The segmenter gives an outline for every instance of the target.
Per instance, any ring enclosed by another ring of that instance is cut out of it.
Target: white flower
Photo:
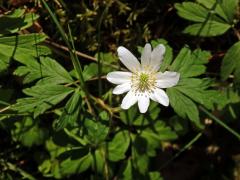
[[[118,84],[113,90],[113,94],[120,94],[128,92],[122,101],[121,108],[124,109],[128,109],[138,101],[138,106],[141,113],[145,113],[148,108],[150,103],[150,99],[159,103],[165,106],[169,106],[169,99],[166,93],[161,88],[168,88],[176,85],[179,80],[180,74],[176,72],[165,71],[164,73],[158,71],[162,62],[165,51],[165,47],[161,44],[152,50],[151,45],[147,43],[144,48],[141,57],[141,65],[138,60],[130,51],[125,48],[121,46],[117,49],[120,61],[132,72],[125,72],[119,71],[111,72],[107,74],[107,80],[114,84]]]

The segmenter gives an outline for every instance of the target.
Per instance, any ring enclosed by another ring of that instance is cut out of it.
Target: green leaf
[[[125,154],[128,148],[130,143],[130,139],[129,135],[127,131],[119,131],[114,137],[112,141],[107,144],[108,148],[108,156],[109,160],[116,162],[117,161],[121,160],[125,158]]]
[[[39,61],[39,62],[35,60],[24,60],[20,62],[26,66],[20,66],[15,70],[14,74],[20,76],[24,76],[24,83],[29,83],[35,80],[39,80],[37,84],[48,84],[50,83],[53,84],[73,83],[73,80],[69,73],[55,60],[48,57],[41,57]]]
[[[75,152],[71,151],[67,152],[71,156],[64,160],[60,163],[60,173],[64,176],[75,174],[77,174],[85,171],[91,166],[92,162],[92,157],[90,153],[88,153],[86,154],[81,152],[81,150],[75,150]]]
[[[31,26],[32,26],[33,23],[39,16],[33,13],[25,13],[25,10],[23,9],[17,9],[15,10],[9,14],[5,15],[0,17],[0,35],[5,34],[15,33],[27,28]]]
[[[202,128],[199,117],[199,113],[196,102],[204,106],[209,109],[214,109],[214,104],[222,104],[224,103],[218,99],[223,99],[220,92],[215,90],[211,90],[209,89],[212,84],[211,80],[206,78],[200,79],[196,77],[205,73],[206,69],[205,65],[208,61],[211,55],[208,51],[204,51],[197,49],[192,52],[188,47],[183,47],[180,51],[176,58],[170,66],[170,71],[180,72],[180,79],[178,83],[175,87],[169,88],[166,90],[170,100],[170,104],[179,116],[184,119],[190,119],[197,127]]]
[[[183,86],[179,86],[175,88],[177,89],[184,94],[200,104],[201,104],[209,109],[213,109],[214,107],[214,103],[217,103],[219,98],[221,98],[221,94],[218,91],[214,90],[206,90],[203,88],[197,86],[193,87]],[[190,78],[189,80],[191,80]]]
[[[223,59],[221,67],[221,78],[224,80],[226,80],[229,76],[232,72],[233,73],[237,81],[238,80],[239,82],[240,78],[240,41],[239,41],[236,43],[231,47],[228,50]]]
[[[132,180],[133,178],[133,172],[134,174],[133,170],[134,171],[132,167],[133,167],[132,162],[132,160],[128,160],[124,162],[122,168],[120,170],[119,176],[118,174],[119,179],[128,180]]]
[[[90,144],[97,145],[105,140],[108,134],[109,128],[104,123],[104,122],[89,120],[91,119],[86,119],[84,123],[86,130],[86,137]]]
[[[38,123],[34,122],[33,123],[33,119],[29,117],[25,117],[22,121],[18,121],[15,123],[15,127],[17,127],[11,131],[12,135],[15,139],[19,141],[25,146],[30,147],[34,145],[39,145],[43,143],[46,138],[48,134],[47,130],[39,127]]]
[[[205,37],[217,36],[223,34],[233,26],[234,22],[234,17],[236,12],[237,4],[237,0],[197,0],[198,3],[192,2],[175,3],[175,7],[179,16],[190,21],[196,22],[195,24],[189,25],[189,26],[185,28],[184,33],[187,33],[193,35],[197,35]]]
[[[204,22],[208,17],[208,13],[209,13],[208,9],[207,9],[200,5],[196,3],[192,2],[185,2],[181,3],[177,3],[176,2],[175,7],[177,10],[178,15],[183,18],[191,21],[198,22]],[[216,19],[218,18],[216,17],[215,17]]]
[[[169,127],[162,121],[156,121],[152,126],[143,131],[141,136],[145,137],[146,139],[151,138],[155,139],[157,142],[162,141],[173,140],[177,138],[177,134]]]
[[[0,72],[2,72],[6,70],[9,66],[9,57],[0,53]]]
[[[151,172],[149,173],[150,179],[151,180],[164,180],[160,173],[161,172],[156,171],[155,172]]]
[[[148,125],[152,123],[157,120],[158,115],[160,111],[159,104],[152,101],[149,107],[149,112],[152,112],[144,115],[138,113],[138,108],[135,106],[132,107],[126,111],[124,111],[120,112],[120,117],[121,121],[127,125],[143,126]]]
[[[176,113],[181,117],[185,119],[188,118],[199,128],[203,128],[202,124],[200,122],[199,116],[199,112],[195,103],[189,98],[184,95],[175,88],[170,88],[166,90],[170,100],[170,103]]]
[[[42,34],[28,34],[26,35],[19,35],[7,37],[0,37],[0,50],[1,48],[0,55],[0,63],[1,67],[0,68],[0,72],[4,70],[9,66],[11,58],[12,59],[14,59],[20,62],[25,62],[36,61],[35,57],[38,57],[42,55],[46,55],[51,53],[51,52],[48,48],[44,46],[36,45],[36,44],[45,40],[46,39],[46,35]]]
[[[203,65],[206,64],[208,62],[208,58],[209,60],[211,54],[207,51],[203,51],[199,49],[194,50],[196,51],[191,52],[191,50],[187,47],[185,47],[181,49],[181,50],[170,67],[170,70],[179,72],[181,77],[181,78],[192,77],[200,75],[204,73],[206,69],[207,68]]]
[[[96,63],[91,63],[91,64],[84,66],[83,75],[85,81],[88,80],[97,75],[98,71],[98,67]]]
[[[231,28],[231,25],[219,22],[212,21],[208,21],[208,22],[204,24],[205,23],[199,23],[191,25],[185,28],[183,32],[192,35],[197,36],[197,35],[205,37],[216,36],[224,34],[225,32]]]
[[[68,101],[63,111],[63,112],[57,121],[55,125],[56,130],[59,130],[64,128],[67,127],[68,124],[73,125],[78,119],[80,111],[81,105],[81,95],[79,89],[77,89],[70,99]]]
[[[192,64],[191,53],[190,49],[187,47],[182,48],[181,50],[173,62],[170,69],[172,71],[176,71],[181,73],[181,78],[182,76],[182,72],[184,75],[184,71],[181,71],[179,70],[185,66],[187,67]]]
[[[148,158],[156,156],[156,151],[161,145],[161,141],[168,140],[173,140],[177,138],[177,136],[175,132],[171,130],[171,128],[165,125],[166,124],[162,121],[156,121],[149,126],[149,127],[142,130],[138,130],[138,134],[137,135],[133,134],[131,134],[132,139],[132,146],[131,150],[132,154],[132,160],[134,168],[136,169],[138,173],[145,176],[149,169],[149,163],[150,159]]]
[[[215,12],[221,17],[228,22],[232,22],[233,19],[235,15],[237,9],[238,1],[239,0],[197,0],[197,2],[198,2],[205,6],[206,8],[211,9],[215,8],[214,9],[213,11]]]
[[[73,88],[67,87],[60,85],[49,84],[45,84],[43,85],[37,85],[30,88],[25,89],[24,92],[26,95],[31,96],[26,98],[18,99],[16,104],[12,107],[19,112],[32,112],[34,113],[34,117],[36,117],[43,113],[47,110],[51,108],[55,105],[57,104],[65,98],[71,93],[73,92]]]

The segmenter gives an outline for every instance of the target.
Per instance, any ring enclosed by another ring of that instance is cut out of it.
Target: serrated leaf
[[[187,47],[185,47],[180,50],[182,51],[180,51],[175,59],[172,64],[170,70],[180,72],[182,78],[182,74],[183,72],[181,73],[181,71],[179,70],[182,68],[184,68],[184,66],[187,66],[192,64],[191,53],[190,49]]]
[[[63,111],[63,112],[57,121],[55,125],[55,127],[57,131],[66,127],[67,127],[68,124],[72,125],[78,120],[79,112],[80,114],[81,102],[81,95],[79,89],[77,89],[70,99],[68,101]]]
[[[195,103],[189,98],[184,95],[176,89],[174,88],[170,88],[166,90],[170,100],[170,103],[176,113],[181,117],[185,119],[188,118],[198,127],[201,128],[203,128],[199,118],[199,112]]]
[[[51,53],[50,49],[44,46],[36,45],[36,44],[45,40],[47,36],[43,34],[28,34],[26,35],[19,35],[7,37],[0,37],[0,50],[1,48],[0,55],[0,60],[1,64],[0,72],[6,69],[10,63],[10,59],[14,59],[20,62],[25,62],[36,61],[35,57],[41,56],[42,55],[46,55]]]
[[[240,80],[240,46],[240,41],[236,43],[229,49],[228,50],[223,59],[221,67],[221,78],[224,80],[226,80],[232,72],[233,73],[234,73],[236,80]]]
[[[21,66],[16,69],[14,73],[16,75],[20,76],[24,76],[24,83],[29,83],[35,80],[39,80],[37,84],[50,84],[48,83],[55,84],[69,83],[73,82],[73,80],[69,73],[55,60],[48,57],[41,57],[39,61],[39,62],[35,60],[25,60],[20,62],[26,66]]]
[[[71,93],[73,92],[73,88],[67,87],[60,85],[49,84],[45,84],[43,85],[37,85],[30,88],[25,89],[24,92],[26,95],[31,96],[26,98],[18,99],[16,104],[12,107],[19,112],[29,112],[34,113],[34,117],[36,117],[43,113],[47,110],[51,108],[55,105],[57,104],[65,98]]]
[[[236,12],[237,4],[238,4],[238,0],[205,0],[198,0],[196,1],[203,5],[209,9],[213,9],[214,13],[215,11],[216,13],[227,21],[229,22],[233,22],[232,21]]]
[[[200,75],[204,73],[206,69],[207,68],[203,65],[206,64],[208,61],[209,56],[210,58],[210,53],[206,51],[202,51],[199,49],[194,50],[196,51],[191,52],[191,50],[187,47],[185,47],[181,49],[181,50],[170,67],[170,70],[179,72],[181,77],[181,78],[192,77]]]
[[[177,135],[170,127],[166,126],[166,124],[162,121],[156,121],[153,125],[153,126],[146,129],[146,130],[142,132],[142,136],[145,137],[147,137],[152,136],[150,137],[158,141],[162,141],[173,140],[177,138]]]
[[[209,11],[207,9],[200,5],[196,3],[192,2],[185,2],[181,3],[177,3],[176,2],[175,7],[177,10],[178,15],[183,18],[191,21],[198,22],[203,22],[207,19],[209,15],[208,16]],[[217,19],[219,18],[215,17],[213,17]]]
[[[210,21],[206,23],[199,23],[191,25],[185,28],[183,32],[192,35],[196,36],[197,35],[205,37],[209,37],[221,35],[225,33],[225,32],[231,28],[231,25],[223,23],[212,21]]]
[[[234,22],[233,19],[236,12],[237,4],[237,0],[231,0],[230,2],[227,0],[220,0],[222,1],[214,0],[197,0],[198,3],[192,2],[175,3],[175,7],[179,16],[190,21],[196,22],[196,23],[188,26],[184,29],[184,33],[187,33],[193,35],[197,35],[205,37],[209,37],[214,36],[221,35],[231,28]]]
[[[218,91],[213,90],[209,90],[201,89],[201,87],[195,86],[195,88],[190,88],[186,86],[179,86],[175,88],[177,89],[184,94],[192,99],[196,102],[203,105],[209,109],[213,109],[214,107],[214,103],[218,102],[217,99],[221,97],[221,96]]]
[[[130,143],[130,139],[129,135],[127,131],[119,131],[114,137],[110,143],[109,141],[107,148],[108,146],[108,156],[109,160],[116,162],[117,161],[121,160],[125,158],[125,154],[128,148]]]

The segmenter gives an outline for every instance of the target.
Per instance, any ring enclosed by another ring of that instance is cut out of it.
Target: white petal
[[[164,73],[159,72],[156,76],[157,76],[156,85],[159,88],[167,88],[177,85],[178,81],[179,83],[180,74],[176,72],[165,71]]]
[[[137,102],[137,98],[134,93],[134,92],[130,90],[124,98],[123,98],[121,106],[122,109],[128,109],[129,108]]]
[[[145,113],[147,110],[149,106],[150,102],[149,96],[148,96],[144,94],[143,96],[138,97],[138,106],[141,113]]]
[[[149,95],[150,99],[154,100],[152,101],[158,102],[158,101],[155,96],[154,93],[150,93]]]
[[[135,72],[139,70],[140,70],[140,64],[136,57],[127,49],[124,47],[120,46],[117,50],[120,61],[127,67],[130,71]]]
[[[128,83],[121,84],[117,86],[113,89],[113,94],[122,94],[130,90],[131,88],[131,83],[130,82],[126,82]]]
[[[169,99],[165,91],[161,90],[163,89],[156,88],[155,90],[154,88],[154,94],[153,92],[154,99],[152,99],[152,100],[156,99],[158,103],[163,104],[161,105],[168,106],[169,104]]]
[[[147,43],[144,48],[142,52],[141,59],[141,63],[142,67],[145,67],[150,65],[151,53],[151,45],[148,43]]]
[[[132,74],[131,72],[127,72],[115,71],[116,72],[111,72],[107,74],[107,77],[106,77],[108,81],[114,84],[122,84],[128,82],[132,81],[131,80]]]
[[[158,71],[163,60],[163,56],[165,52],[165,46],[162,44],[159,45],[153,49],[153,50],[151,54],[151,59],[150,64],[151,66],[154,71]]]

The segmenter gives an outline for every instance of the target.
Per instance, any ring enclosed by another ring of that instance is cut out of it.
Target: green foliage
[[[179,16],[187,20],[195,22],[195,24],[187,26],[184,30],[184,33],[187,33],[191,35],[195,35],[199,36],[208,37],[222,35],[228,30],[235,24],[234,19],[235,14],[237,9],[238,1],[239,0],[197,0],[197,2],[189,2],[177,3],[176,2],[175,7]]]
[[[240,79],[239,80],[240,74],[240,42],[237,42],[231,47],[230,48],[225,55],[223,59],[223,61],[221,67],[221,76],[223,80],[226,80],[232,72],[234,75],[234,77],[238,82]]]
[[[129,125],[141,126],[148,125],[152,123],[157,120],[160,110],[157,103],[152,102],[149,108],[149,111],[151,111],[151,113],[146,115],[140,114],[139,115],[138,110],[136,106],[131,107],[130,109],[125,112],[121,112],[120,115],[121,120],[124,124]]]
[[[35,57],[39,56],[44,55],[50,54],[50,50],[45,46],[36,45],[36,44],[45,40],[46,39],[46,35],[42,34],[29,34],[25,35],[18,35],[7,37],[0,37],[0,46],[1,50],[0,55],[1,60],[0,63],[0,72],[4,71],[9,66],[11,58],[12,59],[14,59],[20,62],[32,61],[36,61]]]
[[[85,82],[87,80],[89,80],[97,75],[98,71],[97,72],[98,67],[96,63],[92,63],[89,65],[84,66],[83,74]]]
[[[26,117],[20,122],[15,122],[15,124],[14,124],[16,128],[11,131],[13,138],[20,142],[25,146],[30,147],[34,145],[39,145],[43,144],[48,134],[48,131],[44,128],[39,127],[39,126],[38,122],[33,122],[33,119],[30,117]]]
[[[87,143],[91,144],[95,146],[96,146],[103,142],[106,138],[108,134],[109,128],[105,125],[103,123],[94,121],[89,119],[86,119],[84,123],[84,125],[86,129],[86,139]]]
[[[174,159],[186,150],[186,154],[192,149],[199,148],[194,143],[201,137],[201,151],[204,147],[209,151],[213,141],[216,147],[220,149],[217,153],[217,159],[221,159],[222,144],[218,143],[226,140],[225,134],[217,139],[219,129],[212,121],[216,122],[238,138],[240,134],[225,123],[229,122],[235,125],[240,115],[238,111],[240,99],[239,92],[239,68],[240,46],[239,41],[232,45],[233,34],[226,34],[231,27],[239,39],[237,27],[239,20],[237,11],[238,5],[238,0],[223,0],[169,1],[147,1],[140,3],[136,1],[108,0],[76,3],[64,1],[51,1],[41,0],[42,4],[35,4],[31,1],[25,4],[26,11],[19,8],[0,17],[0,128],[2,138],[0,142],[2,149],[0,153],[0,179],[118,179],[129,180],[133,179],[162,180],[162,167],[166,168],[170,164],[185,158],[185,155],[178,159]],[[119,109],[121,98],[112,95],[111,86],[106,82],[105,75],[109,72],[121,69],[116,50],[118,46],[123,45],[133,51],[138,50],[139,56],[143,48],[138,44],[142,45],[146,42],[150,42],[153,48],[162,43],[167,48],[159,71],[172,71],[180,73],[180,80],[177,85],[166,90],[170,100],[170,107],[164,107],[155,102],[151,102],[147,113],[141,115],[136,105],[126,110]],[[187,36],[179,40],[179,30],[184,28],[173,10],[166,7],[174,7],[174,2],[179,16],[193,23],[186,27],[184,32],[194,36],[210,37],[197,42],[193,41]],[[221,67],[221,81],[219,81],[218,65],[214,60],[218,63],[225,52]],[[204,170],[208,168],[210,173],[214,172],[215,164],[207,162],[212,166],[204,166]],[[195,135],[197,131],[202,131],[189,142],[185,144],[186,139]],[[217,176],[209,179],[220,179],[226,176],[221,174],[221,178]],[[224,38],[217,39],[212,36],[223,35]],[[47,35],[38,32],[47,32],[50,38],[46,41]],[[1,11],[5,3],[0,1]],[[210,152],[212,157],[216,156],[215,152]],[[183,43],[190,45],[182,48]],[[34,12],[39,12],[41,19]],[[233,83],[230,74],[234,75]],[[89,54],[96,55],[90,58]],[[66,50],[66,54],[60,50]],[[230,43],[230,48],[226,49]],[[89,55],[84,55],[81,51]],[[216,161],[222,163],[226,161]]]
[[[29,59],[24,59],[20,61],[26,66],[20,66],[15,70],[14,74],[20,76],[24,76],[24,83],[29,83],[33,81],[38,80],[38,84],[55,84],[72,83],[73,81],[72,77],[69,74],[56,60],[52,59],[49,57],[40,57],[39,61],[35,60],[37,59],[32,59],[30,62]]]
[[[183,118],[189,118],[197,127],[202,128],[202,124],[200,123],[199,112],[197,107],[196,102],[210,109],[213,109],[215,103],[218,103],[218,98],[221,96],[218,91],[212,90],[208,90],[212,82],[207,79],[200,79],[195,77],[204,73],[206,69],[205,65],[208,61],[209,56],[210,58],[210,53],[205,51],[198,49],[192,52],[188,47],[184,47],[180,52],[170,67],[170,70],[180,72],[180,81],[177,86],[167,89],[167,92],[169,96],[171,105],[179,116]],[[188,107],[187,109],[184,107]]]
[[[107,152],[109,153],[108,156],[109,160],[112,161],[116,162],[125,158],[125,153],[127,150],[130,144],[130,138],[127,131],[122,131],[118,133],[117,133],[114,137],[110,143],[106,144],[106,145],[108,148]]]
[[[33,13],[26,13],[24,9],[16,9],[10,13],[0,17],[0,36],[5,34],[9,34],[18,32],[31,26],[36,19],[38,19],[39,16]]]
[[[18,99],[16,105],[12,108],[14,109],[21,113],[22,112],[26,112],[33,113],[35,118],[49,109],[60,102],[71,93],[73,92],[73,89],[69,87],[66,87],[62,85],[50,84],[45,84],[41,85],[37,85],[33,87],[25,89],[24,92],[26,95],[30,96],[30,97]]]
[[[74,124],[74,122],[76,122],[79,117],[81,105],[81,95],[79,90],[77,89],[71,97],[66,104],[66,105],[61,115],[57,121],[56,120],[55,126],[56,130],[59,130],[65,127],[69,124]]]

